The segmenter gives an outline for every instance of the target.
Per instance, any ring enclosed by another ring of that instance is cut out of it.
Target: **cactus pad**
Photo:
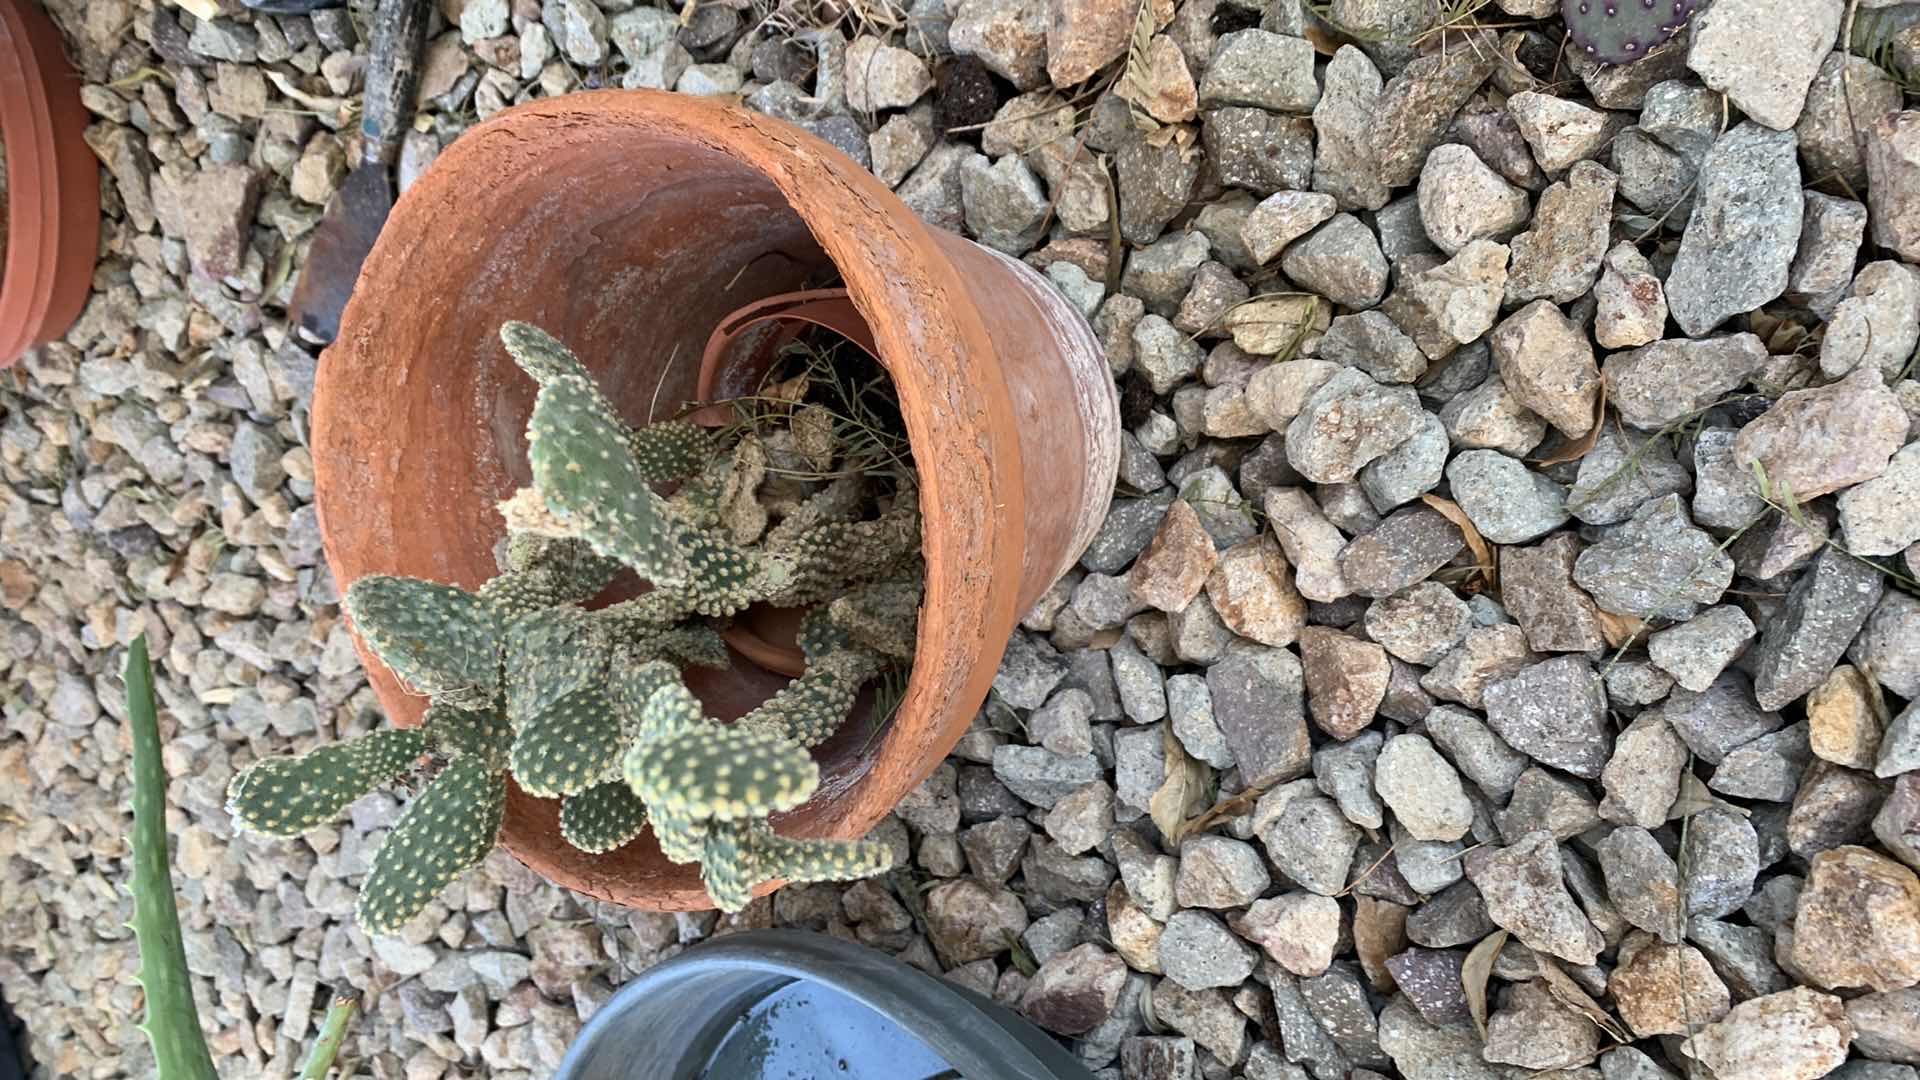
[[[344,606],[364,641],[395,674],[414,689],[446,704],[477,709],[491,703],[499,690],[500,650],[492,613],[480,598],[459,588],[410,578],[376,575],[356,580],[348,591]]]
[[[464,755],[475,759],[491,771],[501,771],[507,768],[511,743],[511,727],[498,710],[469,711],[435,704],[427,710],[421,730],[425,733],[432,748],[446,755]]]
[[[381,729],[345,742],[325,745],[298,756],[265,758],[235,776],[229,787],[227,809],[247,829],[271,836],[294,836],[332,820],[350,804],[412,768],[428,747],[428,736],[424,730]]]
[[[913,655],[919,608],[923,590],[917,580],[913,582],[889,582],[857,588],[828,604],[826,609],[831,620],[846,631],[851,640],[863,647],[894,660],[910,661]]]
[[[644,804],[623,781],[616,780],[598,785],[568,799],[563,803],[560,815],[560,825],[563,837],[575,848],[590,853],[604,853],[621,847],[639,834],[647,824],[647,812]]]
[[[602,682],[613,644],[596,625],[590,613],[576,607],[555,607],[519,617],[507,628],[503,650],[508,718],[518,727],[547,712],[557,701]]]
[[[718,449],[713,436],[706,430],[686,420],[656,422],[635,430],[629,441],[630,449],[642,477],[649,483],[660,483],[680,480],[700,472],[714,457]]]
[[[630,448],[627,430],[592,384],[584,378],[562,377],[547,381],[539,393],[527,431],[534,484],[548,510],[604,555],[621,561],[658,585],[687,585],[691,572],[686,555],[675,545],[664,502],[649,489]]]
[[[483,860],[495,843],[503,815],[506,786],[505,774],[487,769],[477,758],[458,757],[418,796],[410,802],[376,854],[356,904],[356,920],[369,935],[392,933],[404,925],[460,874]]]
[[[819,785],[819,769],[803,748],[767,729],[710,724],[666,738],[642,741],[627,753],[623,773],[637,795],[657,812],[671,817],[712,818],[723,821],[765,817],[801,805]]]
[[[1590,57],[1605,64],[1626,64],[1640,59],[1678,33],[1693,15],[1698,0],[1562,0],[1562,16],[1575,47]]]
[[[503,616],[511,617],[559,605],[583,602],[598,594],[611,580],[620,567],[616,561],[599,556],[581,539],[547,537],[520,531],[509,535],[503,572],[480,589],[478,594]]]
[[[617,770],[621,760],[622,726],[602,687],[591,685],[561,699],[540,714],[517,725],[511,752],[511,773],[523,789],[537,797],[573,796],[603,781]]]
[[[845,721],[855,703],[861,686],[880,671],[881,665],[877,657],[862,650],[842,650],[810,660],[804,673],[739,720],[738,725],[766,730],[803,747],[817,746],[831,736]]]
[[[702,879],[717,908],[730,913],[738,912],[750,903],[755,885],[778,880],[794,883],[817,881],[850,881],[884,871],[892,864],[892,853],[886,845],[868,841],[801,840],[779,836],[763,821],[716,823],[700,847]]]

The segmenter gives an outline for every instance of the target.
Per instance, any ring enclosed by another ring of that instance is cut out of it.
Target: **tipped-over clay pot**
[[[98,240],[100,208],[97,159],[82,138],[90,118],[79,101],[79,78],[68,63],[60,33],[33,0],[0,0],[0,145],[4,145],[6,178],[4,259],[0,259],[0,369],[11,365],[24,351],[62,335],[80,313],[89,293]]]
[[[367,573],[402,574],[476,587],[495,572],[491,549],[504,530],[494,504],[529,480],[522,437],[535,386],[513,365],[496,337],[503,320],[522,319],[548,330],[577,352],[630,423],[668,416],[694,397],[703,349],[719,321],[752,301],[841,279],[897,388],[921,480],[926,590],[906,697],[883,735],[848,729],[818,750],[823,780],[816,796],[774,824],[787,835],[848,838],[863,835],[940,763],[979,709],[1017,619],[1078,558],[1104,518],[1117,465],[1119,424],[1112,378],[1086,322],[1030,267],[924,224],[877,179],[831,146],[783,122],[706,99],[658,92],[607,91],[543,100],[505,111],[463,135],[399,201],[366,265],[316,384],[312,435],[318,511],[329,562],[341,589]],[[709,907],[696,866],[668,863],[648,833],[612,854],[591,856],[566,845],[557,831],[558,801],[535,799],[512,789],[501,841],[531,868],[569,889],[622,904],[667,910]],[[786,681],[740,659],[731,672],[690,672],[690,684],[715,717],[735,718]],[[394,723],[416,724],[425,705],[362,651],[374,686]]]

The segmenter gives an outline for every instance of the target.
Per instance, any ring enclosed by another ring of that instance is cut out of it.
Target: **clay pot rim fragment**
[[[694,395],[694,359],[716,322],[743,301],[805,287],[808,272],[836,269],[894,381],[921,476],[927,584],[912,675],[892,724],[880,737],[821,747],[823,781],[812,801],[775,822],[789,836],[853,838],[864,834],[940,763],[978,712],[1018,618],[1078,557],[1103,521],[1119,459],[1118,408],[1110,373],[1087,324],[1029,267],[925,225],[872,175],[826,143],[783,122],[709,100],[660,92],[600,90],[509,108],[464,134],[400,200],[366,263],[337,340],[322,361],[312,410],[316,501],[328,561],[340,590],[367,573],[401,573],[475,588],[493,573],[491,546],[502,531],[492,504],[517,487],[513,457],[531,395],[493,337],[506,318],[541,324],[575,349],[632,423],[669,416]],[[710,907],[695,866],[666,863],[649,834],[605,856],[579,854],[558,837],[557,803],[511,790],[501,842],[533,870],[567,888],[626,905],[670,910]],[[370,679],[393,723],[411,727],[425,707],[361,648]],[[640,275],[653,318],[638,319],[620,280]],[[638,265],[640,250],[684,253],[670,273]],[[738,716],[710,698],[688,677],[713,716]],[[717,294],[742,281],[735,301]]]
[[[31,0],[0,0],[0,142],[6,147],[8,239],[0,277],[0,370],[13,364],[26,350],[59,337],[77,318],[88,297],[98,243],[100,214],[98,162],[82,137],[90,119],[78,97],[80,79],[67,62],[60,32]]]

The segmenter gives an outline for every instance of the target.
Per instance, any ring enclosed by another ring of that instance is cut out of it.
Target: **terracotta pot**
[[[342,588],[369,572],[404,574],[476,587],[493,573],[492,547],[503,532],[494,503],[528,480],[522,436],[534,389],[497,342],[501,321],[521,318],[549,330],[575,349],[632,423],[669,415],[694,396],[699,360],[713,327],[744,304],[839,275],[873,333],[880,358],[895,382],[922,479],[927,587],[905,701],[883,737],[848,729],[817,751],[824,779],[814,799],[775,823],[792,836],[859,837],[939,764],[982,703],[1016,619],[1077,559],[1103,520],[1117,466],[1119,425],[1113,383],[1087,324],[1029,267],[924,224],[869,173],[824,142],[779,121],[700,98],[655,92],[603,91],[540,101],[506,111],[469,131],[401,198],[365,265],[336,342],[321,363],[312,416],[317,505],[330,566]],[[558,804],[513,790],[501,840],[531,868],[566,887],[618,903],[668,910],[709,907],[695,866],[667,863],[649,835],[603,857],[577,852],[558,836]],[[727,673],[690,672],[690,683],[716,717],[731,718],[763,699],[785,679],[743,662]],[[416,724],[425,704],[368,657],[370,678],[394,723]]]
[[[100,208],[97,160],[81,137],[90,119],[79,101],[79,78],[68,64],[59,32],[32,0],[0,0],[0,142],[5,146],[7,178],[5,258],[0,270],[0,369],[10,365],[28,349],[59,337],[72,324],[87,300],[98,242]]]

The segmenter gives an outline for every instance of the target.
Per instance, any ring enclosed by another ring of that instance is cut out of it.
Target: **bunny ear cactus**
[[[1643,58],[1652,50],[1663,44],[1684,28],[1698,4],[1696,0],[1562,0],[1562,16],[1575,46],[1590,57],[1606,64],[1628,64]]]
[[[774,834],[768,818],[803,804],[819,787],[820,771],[807,752],[843,725],[864,684],[890,666],[910,662],[920,591],[918,494],[904,482],[878,518],[857,519],[872,489],[860,473],[804,482],[773,468],[774,445],[745,434],[725,453],[724,436],[679,420],[630,429],[573,353],[534,326],[508,322],[501,341],[539,388],[526,432],[533,484],[499,505],[509,531],[498,576],[473,591],[409,578],[370,575],[352,584],[344,605],[363,641],[406,685],[432,700],[421,729],[379,731],[344,743],[254,763],[230,787],[230,808],[243,827],[277,836],[293,836],[337,817],[351,802],[431,761],[437,770],[388,835],[362,887],[356,915],[368,933],[391,933],[416,915],[454,878],[486,857],[501,827],[509,775],[531,796],[559,798],[562,836],[582,852],[611,852],[650,826],[668,859],[702,863],[709,890],[721,907],[737,911],[761,882],[855,876],[885,867],[888,852],[872,844],[790,840]],[[726,667],[730,656],[715,624],[755,603],[812,608],[802,627],[805,673],[731,726],[709,720],[679,675],[685,666]],[[595,610],[581,606],[602,592],[623,568],[647,578],[650,592]],[[821,427],[819,408],[789,410]],[[668,498],[652,490],[664,482],[680,485]],[[827,445],[805,460],[836,458]]]

